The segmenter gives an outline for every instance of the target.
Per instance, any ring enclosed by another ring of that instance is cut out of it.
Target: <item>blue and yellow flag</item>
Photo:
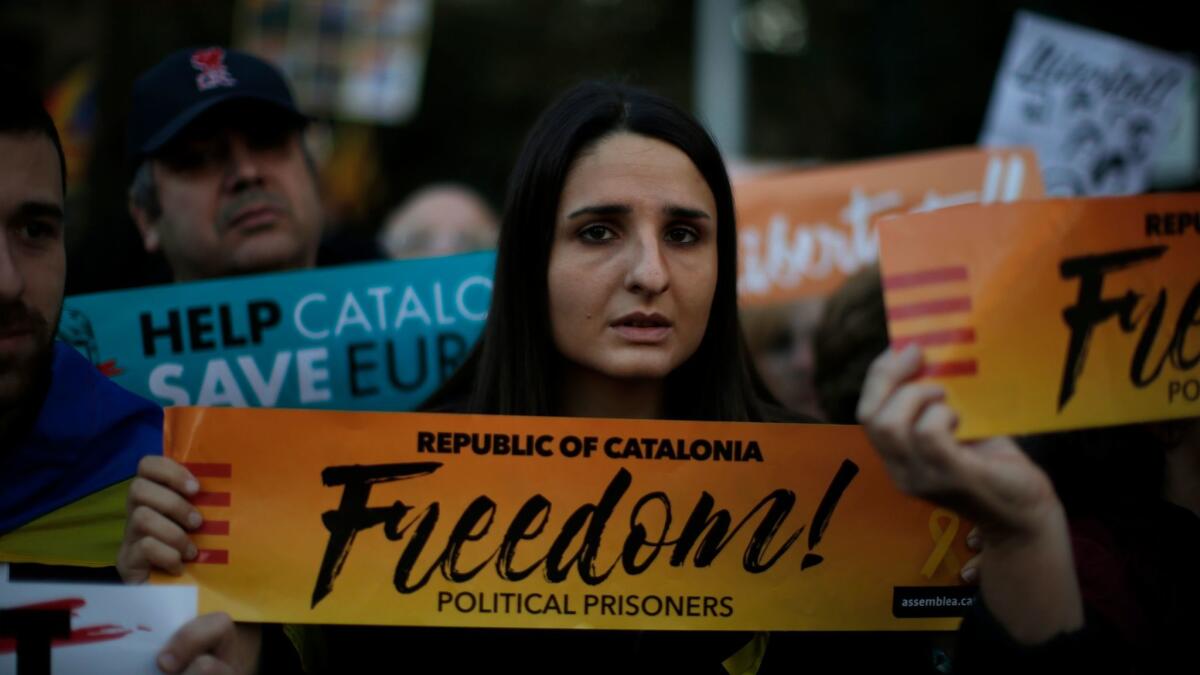
[[[105,566],[114,564],[124,529],[126,491],[142,456],[162,453],[162,408],[112,383],[72,347],[56,341],[51,385],[31,431],[17,445],[0,452],[0,562],[33,562],[58,565]]]

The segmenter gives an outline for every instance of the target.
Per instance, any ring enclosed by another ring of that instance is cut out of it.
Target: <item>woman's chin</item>
[[[674,370],[675,364],[664,358],[643,358],[641,359],[624,359],[605,365],[597,370],[607,376],[615,379],[636,380],[663,380]]]

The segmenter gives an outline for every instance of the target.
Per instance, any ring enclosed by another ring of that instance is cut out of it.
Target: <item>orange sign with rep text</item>
[[[239,621],[489,627],[750,630],[950,630],[972,601],[973,589],[957,582],[968,526],[955,515],[897,493],[858,427],[613,420],[398,413],[394,414],[260,409],[174,408],[166,410],[166,453],[187,465],[202,484],[194,500],[206,521],[193,538],[201,553],[181,579],[157,575],[154,582],[198,584],[201,611],[225,610]]]
[[[1074,199],[964,207],[887,219],[880,224],[883,280],[891,340],[894,348],[916,343],[925,348],[926,375],[943,383],[960,420],[959,435],[964,438],[1049,431],[1200,416],[1200,194]]]

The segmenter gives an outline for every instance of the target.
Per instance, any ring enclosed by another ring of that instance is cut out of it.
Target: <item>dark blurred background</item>
[[[731,137],[728,119],[716,120],[724,150],[734,159],[828,162],[975,143],[1015,10],[1023,8],[1175,52],[1196,54],[1198,31],[1185,3],[1149,0],[1132,4],[1076,0],[1009,2],[841,0],[432,0],[419,45],[424,56],[415,109],[401,122],[353,121],[316,111],[318,156],[325,158],[329,228],[343,241],[369,241],[386,213],[416,187],[435,181],[457,180],[478,189],[499,209],[507,174],[527,127],[558,91],[583,78],[615,78],[659,90],[708,119],[721,104],[743,102]],[[267,5],[321,5],[320,0],[297,0],[291,3],[220,0],[6,0],[0,3],[0,62],[26,72],[65,108],[81,144],[69,161],[73,179],[69,197],[69,293],[105,290],[166,280],[160,263],[146,257],[124,207],[130,172],[123,149],[130,86],[136,75],[176,48],[203,44],[240,45],[246,41],[248,15]],[[734,65],[738,74],[726,92],[723,72]],[[697,74],[705,57],[711,59],[706,75]]]

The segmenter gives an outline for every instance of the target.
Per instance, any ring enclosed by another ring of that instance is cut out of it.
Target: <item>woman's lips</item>
[[[672,326],[638,326],[626,324],[619,324],[612,327],[620,336],[628,341],[638,344],[657,344],[666,340],[672,330]]]
[[[636,312],[619,318],[610,325],[623,339],[636,344],[657,344],[667,340],[672,330],[672,322],[658,313],[648,314]]]

